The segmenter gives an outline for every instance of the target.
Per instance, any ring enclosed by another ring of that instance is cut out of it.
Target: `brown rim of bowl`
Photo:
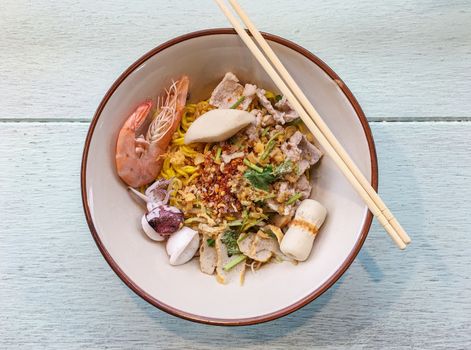
[[[86,190],[86,170],[89,147],[94,130],[103,109],[111,96],[121,83],[138,67],[151,57],[167,48],[184,41],[203,36],[225,34],[237,35],[233,28],[216,28],[193,32],[179,36],[160,45],[148,52],[131,65],[113,84],[100,103],[91,122],[86,139],[82,158],[81,173],[81,189],[83,206],[88,225],[94,239],[100,251],[110,266],[127,286],[143,299],[161,310],[178,317],[188,320],[211,325],[223,325],[230,326],[251,325],[270,321],[287,315],[306,305],[321,295],[333,285],[343,274],[351,264],[360,250],[367,236],[372,220],[372,213],[368,211],[360,236],[349,255],[338,270],[323,284],[313,292],[289,306],[274,312],[255,317],[236,319],[225,319],[205,317],[182,311],[159,301],[144,291],[127,276],[113,259],[100,239],[91,217]],[[278,43],[294,50],[303,55],[317,65],[337,83],[353,107],[362,125],[368,144],[370,154],[372,179],[371,183],[374,189],[378,189],[378,172],[376,152],[372,134],[365,116],[358,102],[349,89],[335,72],[329,66],[316,56],[299,45],[278,36],[266,33],[262,33],[265,39]]]

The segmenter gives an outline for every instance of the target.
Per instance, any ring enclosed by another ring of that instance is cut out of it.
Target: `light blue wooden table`
[[[356,261],[335,286],[310,305],[286,317],[267,324],[238,328],[211,327],[184,321],[161,312],[134,295],[111,271],[93,242],[82,213],[79,178],[81,152],[89,122],[102,96],[117,76],[140,55],[173,36],[204,28],[228,26],[211,1],[92,1],[80,0],[47,1],[1,0],[0,13],[0,348],[54,349],[93,348],[228,349],[383,348],[471,348],[471,1],[437,1],[299,1],[275,0],[241,1],[261,29],[286,37],[306,47],[323,59],[344,79],[363,106],[376,139],[380,168],[380,193],[412,236],[413,243],[405,252],[398,251],[376,223]]]

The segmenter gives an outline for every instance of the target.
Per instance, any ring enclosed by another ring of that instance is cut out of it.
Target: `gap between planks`
[[[409,117],[372,117],[368,118],[368,123],[379,123],[384,122],[403,123],[440,122],[471,122],[471,116],[469,117],[423,117],[419,118]],[[0,123],[90,123],[92,119],[86,118],[0,118]]]

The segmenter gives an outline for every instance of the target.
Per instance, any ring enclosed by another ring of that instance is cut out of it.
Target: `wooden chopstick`
[[[248,29],[271,62],[310,116],[314,121],[317,126],[327,139],[369,195],[386,218],[396,231],[401,238],[406,244],[410,243],[411,239],[387,207],[375,190],[361,172],[345,150],[336,138],[318,113],[286,69],[282,63],[257,29],[246,13],[243,10],[236,0],[229,0],[230,3]]]
[[[300,116],[303,121],[328,154],[334,161],[367,205],[371,211],[377,218],[393,240],[400,249],[404,249],[406,245],[379,208],[366,191],[358,180],[352,173],[346,164],[314,122],[288,87],[245,31],[239,22],[229,10],[222,0],[215,0],[215,1],[232,25],[243,41],[279,89],[281,93],[286,96]]]

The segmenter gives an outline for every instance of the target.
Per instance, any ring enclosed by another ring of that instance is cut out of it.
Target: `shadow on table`
[[[399,298],[400,290],[390,294],[390,299],[382,305],[380,313],[374,313],[370,318],[361,318],[361,323],[355,322],[355,315],[365,314],[363,308],[366,301],[373,299],[380,288],[382,277],[380,269],[373,261],[368,252],[363,249],[357,259],[362,264],[354,264],[348,272],[327,291],[313,302],[285,317],[266,323],[252,326],[230,327],[207,326],[176,318],[151,307],[143,301],[139,302],[140,307],[153,321],[173,335],[175,339],[194,344],[195,349],[231,343],[242,349],[271,344],[279,345],[285,343],[288,347],[296,338],[296,344],[302,348],[306,348],[310,345],[342,344],[376,322],[382,313],[387,313],[390,306]],[[371,284],[371,288],[364,287]],[[324,333],[329,328],[328,334]]]
[[[237,347],[252,346],[259,344],[263,344],[284,337],[313,319],[329,302],[344,282],[340,280],[314,302],[307,305],[301,309],[280,319],[273,321],[257,325],[232,327],[222,326],[209,326],[188,321],[172,316],[150,306],[140,299],[139,305],[152,319],[177,337],[185,339],[189,341],[196,342],[200,345],[210,345],[223,344],[224,340],[229,341],[232,339],[237,343]]]
[[[368,239],[356,260],[340,280],[321,296],[303,308],[280,319],[254,326],[228,327],[207,326],[175,318],[149,306],[144,302],[138,303],[152,319],[177,337],[193,343],[195,347],[209,345],[222,346],[232,341],[240,348],[251,347],[258,345],[268,345],[276,340],[277,344],[296,345],[302,348],[312,345],[338,345],[350,343],[365,334],[374,337],[374,329],[381,326],[391,309],[406,291],[409,280],[413,280],[417,270],[423,268],[420,246],[428,243],[420,238],[427,234],[423,231],[425,211],[421,204],[423,195],[413,173],[414,165],[412,159],[408,158],[403,146],[395,143],[394,135],[384,135],[384,130],[381,135],[386,139],[381,142],[388,152],[393,149],[397,157],[403,157],[404,170],[401,171],[401,190],[410,202],[405,207],[414,208],[413,215],[408,212],[398,213],[402,202],[395,204],[397,214],[405,226],[410,228],[413,233],[413,244],[405,251],[399,251],[387,237],[380,226],[374,223]],[[433,265],[440,264],[440,256],[436,256]],[[409,299],[404,296],[404,303],[409,303]],[[393,193],[386,194],[393,198]],[[393,180],[386,177],[386,181]]]

